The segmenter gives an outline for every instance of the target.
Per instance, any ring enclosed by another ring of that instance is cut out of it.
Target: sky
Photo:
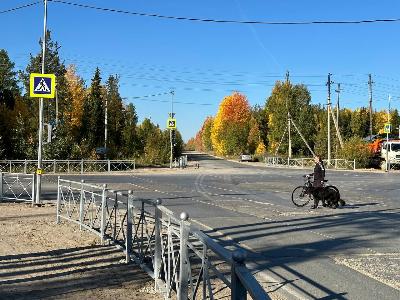
[[[311,93],[312,103],[324,105],[327,101],[327,89],[326,85],[328,73],[332,73],[332,104],[337,104],[337,83],[341,84],[340,101],[341,107],[355,108],[369,105],[368,74],[373,75],[373,108],[377,110],[387,109],[391,94],[391,109],[400,107],[400,50],[400,21],[353,24],[311,24],[283,25],[206,22],[154,17],[148,15],[220,20],[275,22],[351,21],[400,18],[400,0],[337,0],[332,2],[316,0],[258,0],[181,0],[177,1],[145,0],[130,1],[122,0],[62,0],[48,2],[48,28],[52,33],[52,39],[61,44],[60,55],[66,65],[75,64],[78,73],[89,87],[96,66],[100,68],[104,83],[110,74],[120,75],[120,91],[125,103],[134,103],[140,121],[147,117],[165,129],[168,114],[173,108],[177,121],[177,126],[185,141],[194,136],[207,116],[214,116],[222,99],[235,91],[245,94],[251,105],[264,105],[276,81],[285,79],[285,73],[289,71],[291,83],[304,83]],[[0,0],[0,49],[6,49],[17,70],[26,68],[30,52],[34,55],[40,52],[39,40],[43,33],[44,1],[30,0]],[[120,13],[76,6],[74,4],[124,11]],[[31,3],[35,5],[8,12],[4,11]]]

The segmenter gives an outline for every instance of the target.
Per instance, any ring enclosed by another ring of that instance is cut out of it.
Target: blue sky
[[[326,103],[327,91],[325,85],[328,73],[333,73],[332,100],[336,104],[336,83],[341,83],[340,103],[342,107],[354,108],[368,105],[368,73],[372,74],[374,82],[374,109],[387,109],[388,95],[392,95],[391,108],[399,108],[400,94],[400,77],[399,42],[400,22],[343,25],[260,25],[211,23],[166,19],[100,11],[53,2],[48,3],[48,28],[52,31],[53,39],[59,42],[61,56],[67,65],[73,63],[88,85],[96,67],[101,69],[104,82],[110,74],[120,74],[120,91],[126,102],[132,102],[136,107],[140,121],[147,117],[164,129],[171,106],[170,89],[175,90],[174,105],[178,127],[186,140],[195,135],[206,116],[215,114],[222,99],[233,91],[243,92],[248,98],[251,105],[264,104],[276,80],[283,80],[287,69],[290,73],[292,82],[307,84],[311,92],[313,103]],[[258,1],[250,0],[154,1],[150,0],[132,1],[69,0],[69,2],[133,12],[171,16],[226,20],[284,21],[319,21],[385,19],[400,18],[400,0],[327,1],[305,0]],[[12,12],[0,14],[0,48],[6,49],[19,70],[25,68],[30,53],[37,54],[40,50],[38,43],[43,31],[43,5],[39,4]],[[0,11],[37,1],[35,0],[0,0]]]

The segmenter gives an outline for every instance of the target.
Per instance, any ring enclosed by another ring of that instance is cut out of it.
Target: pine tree
[[[104,117],[103,92],[103,88],[101,84],[101,80],[100,71],[97,67],[90,86],[89,91],[88,97],[84,104],[84,115],[82,121],[82,138],[83,142],[89,150],[92,157],[96,147],[104,147]]]
[[[124,110],[121,95],[120,97],[118,83],[119,79],[118,76],[109,76],[109,77],[106,83],[106,92],[105,99],[107,102],[108,128],[108,136],[107,147],[109,150],[108,154],[110,158],[120,158],[124,149],[122,149],[123,143],[124,114]]]
[[[17,125],[15,121],[16,109],[16,101],[20,96],[20,92],[16,76],[17,74],[14,70],[15,65],[10,59],[7,52],[3,49],[0,49],[0,158],[13,158],[16,152],[16,149],[14,144],[15,132],[17,129]]]
[[[54,123],[57,128],[57,142],[53,141],[43,147],[43,158],[45,159],[68,158],[66,157],[58,157],[54,155],[63,155],[70,152],[71,144],[68,138],[68,128],[64,127],[69,125],[65,123],[65,116],[71,109],[71,103],[67,101],[68,93],[66,81],[65,77],[66,69],[64,62],[60,59],[59,52],[60,47],[58,43],[53,41],[51,35],[49,29],[46,33],[44,72],[47,74],[55,74],[56,78],[56,92],[58,100],[58,117],[59,123],[55,124],[56,117],[56,103],[55,99],[44,99],[43,119],[44,123]],[[24,72],[20,72],[20,76],[23,82],[25,89],[24,101],[27,105],[30,112],[30,117],[27,123],[29,127],[26,133],[30,142],[29,145],[34,148],[25,150],[36,153],[38,140],[39,102],[39,98],[30,98],[29,94],[30,76],[31,73],[42,73],[42,38],[39,41],[39,49],[38,54],[34,56],[30,53],[30,60]]]
[[[126,108],[124,114],[124,122],[125,120],[123,131],[123,140],[124,142],[123,153],[126,158],[133,158],[137,155],[139,147],[138,143],[137,124],[138,118],[134,106],[131,102]]]

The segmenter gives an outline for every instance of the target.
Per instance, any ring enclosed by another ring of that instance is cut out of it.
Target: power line
[[[320,21],[276,21],[272,22],[264,21],[256,21],[246,20],[248,21],[233,20],[194,18],[191,17],[173,16],[136,12],[112,8],[108,8],[89,5],[65,1],[59,0],[49,0],[50,2],[59,3],[72,6],[103,11],[131,15],[164,19],[169,19],[173,20],[186,21],[213,23],[244,24],[261,25],[303,25],[332,24],[336,25],[345,24],[357,24],[374,23],[395,22],[399,22],[400,18],[386,19],[355,20],[342,20]]]
[[[19,10],[25,8],[40,4],[42,3],[42,1],[38,1],[36,2],[30,3],[20,6],[5,10],[1,11],[0,10],[0,14],[8,13],[11,12]]]

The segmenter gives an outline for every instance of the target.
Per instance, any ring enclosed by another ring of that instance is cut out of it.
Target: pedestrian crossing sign
[[[391,133],[391,124],[389,123],[385,123],[384,126],[384,133]]]
[[[176,129],[176,119],[174,118],[169,118],[167,122],[167,128],[170,129]]]
[[[55,75],[53,74],[47,74],[31,73],[30,76],[30,97],[45,98],[54,98],[55,96]]]

